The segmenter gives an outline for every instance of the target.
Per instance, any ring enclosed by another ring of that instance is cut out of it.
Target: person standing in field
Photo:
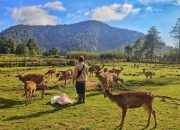
[[[75,67],[73,73],[73,81],[76,80],[76,91],[78,95],[78,99],[77,103],[85,103],[85,92],[86,82],[88,78],[88,68],[87,66],[84,62],[84,57],[82,56],[81,55],[78,59],[78,63]]]

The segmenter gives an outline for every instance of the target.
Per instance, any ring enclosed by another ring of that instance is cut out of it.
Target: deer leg
[[[126,116],[127,108],[123,108],[122,111],[122,119],[120,125],[120,130],[123,126],[125,117]]]
[[[32,96],[34,97],[34,101],[35,101],[35,97],[34,92],[35,90],[32,91]]]
[[[154,128],[156,128],[157,125],[155,112],[156,111],[152,110],[152,114],[154,118],[155,124]]]
[[[70,85],[71,83],[71,77],[69,83]]]
[[[143,105],[145,106],[143,106],[144,108],[148,113],[148,121],[146,126],[145,127],[146,129],[149,125],[149,124],[151,116],[152,110],[152,106]]]
[[[42,93],[41,98],[45,98],[44,97],[45,88],[42,88],[42,90],[41,95]]]
[[[66,81],[67,79],[65,77],[65,84],[66,86]]]

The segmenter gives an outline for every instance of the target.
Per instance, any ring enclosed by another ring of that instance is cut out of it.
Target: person
[[[78,98],[77,103],[85,103],[85,90],[86,82],[88,78],[88,67],[84,62],[84,57],[82,56],[81,55],[78,59],[78,63],[75,67],[73,73],[73,81],[76,80],[76,91],[78,95]]]

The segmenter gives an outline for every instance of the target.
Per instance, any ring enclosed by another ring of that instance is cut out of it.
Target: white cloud
[[[46,8],[53,9],[51,10],[64,11],[65,9],[65,7],[63,7],[62,2],[58,1],[53,1],[55,2],[49,2],[44,4],[43,7]]]
[[[144,4],[155,3],[172,3],[173,4],[180,5],[180,0],[136,0],[139,1],[139,2]]]
[[[146,10],[152,12],[153,10],[152,6],[148,6],[147,8],[146,6]]]
[[[17,24],[21,24],[34,25],[54,25],[58,23],[58,17],[53,15],[50,15],[46,9],[58,11],[64,11],[65,9],[65,7],[63,7],[62,2],[58,1],[53,1],[55,2],[48,2],[44,4],[40,5],[29,6],[19,7],[14,8],[12,12],[12,16],[15,20]]]
[[[99,8],[94,9],[93,13],[92,14],[92,19],[102,21],[120,20],[124,19],[126,17],[131,14],[135,14],[139,13],[140,9],[141,8],[134,8],[132,4],[125,4],[121,5],[121,4],[114,3],[114,4],[107,6],[97,7]]]
[[[14,9],[12,13],[12,16],[15,20],[17,24],[21,24],[34,25],[53,25],[57,24],[58,18],[55,16],[48,14],[48,12],[47,11],[42,9],[41,7],[37,6],[26,6],[28,7],[24,7],[14,8]]]

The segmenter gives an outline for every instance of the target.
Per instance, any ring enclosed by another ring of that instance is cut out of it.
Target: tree
[[[57,55],[59,53],[59,49],[57,48],[52,48],[49,52],[50,55]]]
[[[128,56],[127,61],[130,61],[130,56],[132,53],[132,47],[128,45],[128,46],[125,47],[125,52],[126,52]]]
[[[0,40],[0,53],[5,54],[14,53],[15,51],[15,47],[16,47],[14,42],[10,39],[6,40],[8,39],[2,38]]]
[[[20,44],[18,44],[16,48],[16,54],[23,55],[28,55],[29,53],[28,47],[24,44],[22,43]]]
[[[154,57],[156,54],[155,55],[155,50],[163,46],[164,45],[165,45],[162,41],[160,35],[159,37],[159,33],[156,27],[154,26],[152,26],[148,31],[148,33],[145,37],[146,41],[145,39],[144,48],[141,50],[146,53],[144,54],[152,60],[150,61],[152,61]]]
[[[49,52],[50,51],[46,50],[43,52],[43,56],[49,56]]]
[[[27,48],[28,46],[29,52],[31,56],[39,54],[39,48],[38,48],[36,43],[34,39],[29,39],[28,43],[26,44]]]
[[[170,31],[171,37],[172,37],[178,41],[178,49],[179,47],[178,52],[178,61],[180,61],[180,18],[178,18],[176,22],[174,27],[172,28],[171,33]]]

